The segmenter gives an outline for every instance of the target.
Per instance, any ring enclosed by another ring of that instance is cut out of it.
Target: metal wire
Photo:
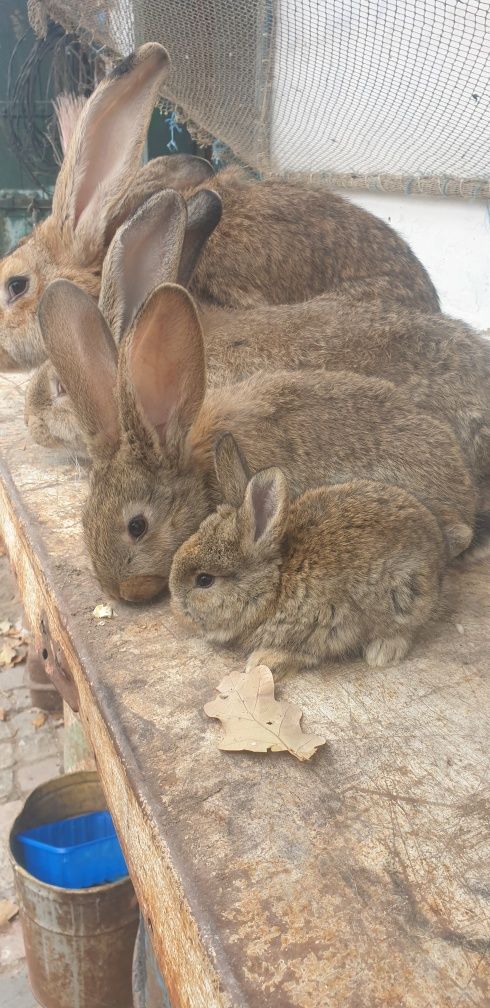
[[[36,39],[31,29],[25,32],[16,44],[9,60],[7,79],[7,98],[3,114],[11,147],[22,167],[36,188],[47,194],[47,187],[55,172],[55,165],[61,162],[61,148],[56,128],[52,99],[63,90],[87,97],[105,71],[99,49],[65,31],[57,24],[50,21],[46,38]],[[22,55],[29,40],[33,40],[27,56]]]

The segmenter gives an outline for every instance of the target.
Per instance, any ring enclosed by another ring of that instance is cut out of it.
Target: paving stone
[[[39,710],[33,707],[30,691],[24,684],[25,667],[23,663],[11,669],[0,669],[0,706],[6,714],[6,720],[0,723],[0,898],[13,898],[15,903],[13,872],[10,865],[7,842],[11,826],[23,807],[25,794],[39,784],[58,775],[63,751],[63,729],[56,729],[56,720],[50,719],[38,729],[32,722]],[[38,1008],[29,989],[20,924],[18,919],[0,931],[0,1008]],[[5,558],[0,557],[0,620],[7,619],[14,623],[21,617],[21,609],[16,594],[16,587]],[[1,765],[10,761],[10,747],[13,748],[15,764],[7,767]]]
[[[19,918],[17,918],[0,931],[0,967],[10,967],[24,959],[25,955],[21,926]]]
[[[12,825],[15,819],[20,813],[23,803],[20,799],[0,804],[0,842],[5,841]]]
[[[0,847],[0,898],[5,899],[10,899],[16,902],[15,891],[15,886],[13,872],[10,862],[9,853],[6,843],[2,843]],[[0,930],[0,948],[1,946],[2,932],[4,931]],[[0,996],[0,1004],[4,1004],[3,1003]]]
[[[0,805],[0,898],[12,898],[14,891],[14,882],[12,870],[10,863],[8,848],[8,839],[11,828],[15,819],[20,812],[24,803],[20,800],[15,800]],[[0,995],[0,1004],[5,1004]],[[1,941],[2,931],[0,931],[0,945]]]
[[[12,717],[9,722],[11,724],[16,740],[18,740],[23,737],[29,736],[34,734],[36,730],[33,721],[39,712],[36,708],[30,708],[30,709],[19,712]]]
[[[0,800],[8,798],[12,792],[13,786],[13,770],[9,767],[8,769],[0,770]]]
[[[18,689],[9,695],[14,698],[14,705],[17,711],[21,711],[27,708],[32,708],[32,697],[29,689]]]
[[[31,990],[28,978],[27,969],[24,965],[22,968],[14,973],[4,974],[0,977],[0,1003],[7,1008],[37,1008],[37,1004]]]
[[[56,756],[60,750],[59,742],[53,730],[48,727],[35,729],[33,735],[26,735],[20,738],[16,747],[16,761],[19,763],[29,763],[52,756]],[[0,757],[1,755],[1,745],[0,747]]]
[[[13,731],[11,721],[7,720],[5,721],[0,721],[0,743],[9,738],[13,735]]]
[[[30,765],[22,766],[17,769],[16,776],[17,783],[21,792],[25,793],[29,792],[41,784],[58,776],[60,772],[60,761],[59,757],[50,757]]]
[[[14,748],[11,741],[0,742],[0,770],[8,768],[12,766],[14,762]]]
[[[25,666],[23,662],[13,667],[6,669],[0,672],[0,690],[4,692],[24,687]]]

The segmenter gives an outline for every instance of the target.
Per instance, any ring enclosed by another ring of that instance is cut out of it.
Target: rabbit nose
[[[161,594],[167,586],[167,579],[158,576],[150,575],[135,575],[119,583],[119,591],[122,598],[128,601],[133,601],[150,600]]]

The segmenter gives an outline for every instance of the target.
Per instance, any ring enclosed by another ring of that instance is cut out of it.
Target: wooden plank
[[[393,670],[369,672],[360,662],[341,663],[282,682],[277,693],[301,705],[309,729],[327,734],[329,742],[308,765],[297,763],[285,754],[225,754],[216,748],[219,729],[201,710],[226,670],[237,665],[237,656],[211,652],[200,640],[185,638],[164,603],[141,609],[117,603],[114,618],[102,624],[90,614],[102,597],[82,546],[78,517],[85,490],[85,475],[30,444],[22,422],[22,379],[0,378],[1,467],[0,524],[39,644],[42,620],[61,649],[80,696],[80,709],[158,957],[175,1008],[255,1008],[372,1008],[389,1005],[411,1008],[461,1008],[488,1005],[490,918],[488,799],[490,561],[455,564],[446,580],[440,616],[427,630],[408,661]]]

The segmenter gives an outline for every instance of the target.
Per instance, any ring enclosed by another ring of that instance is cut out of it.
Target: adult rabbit
[[[203,160],[181,156],[177,163],[171,157],[139,167],[150,117],[168,71],[169,55],[158,43],[148,43],[122,62],[96,88],[77,120],[55,187],[51,215],[0,262],[0,370],[26,369],[41,363],[46,357],[35,314],[44,289],[55,278],[66,277],[95,297],[99,294],[101,265],[117,226],[150,194],[169,185],[187,192],[208,184],[212,168]],[[208,244],[193,281],[193,290],[198,298],[234,307],[304,300],[352,279],[384,275],[398,286],[405,303],[437,312],[440,304],[430,278],[407,244],[385,223],[319,184],[301,177],[256,180],[234,166],[216,174],[212,184],[222,197],[225,209],[223,224]]]

